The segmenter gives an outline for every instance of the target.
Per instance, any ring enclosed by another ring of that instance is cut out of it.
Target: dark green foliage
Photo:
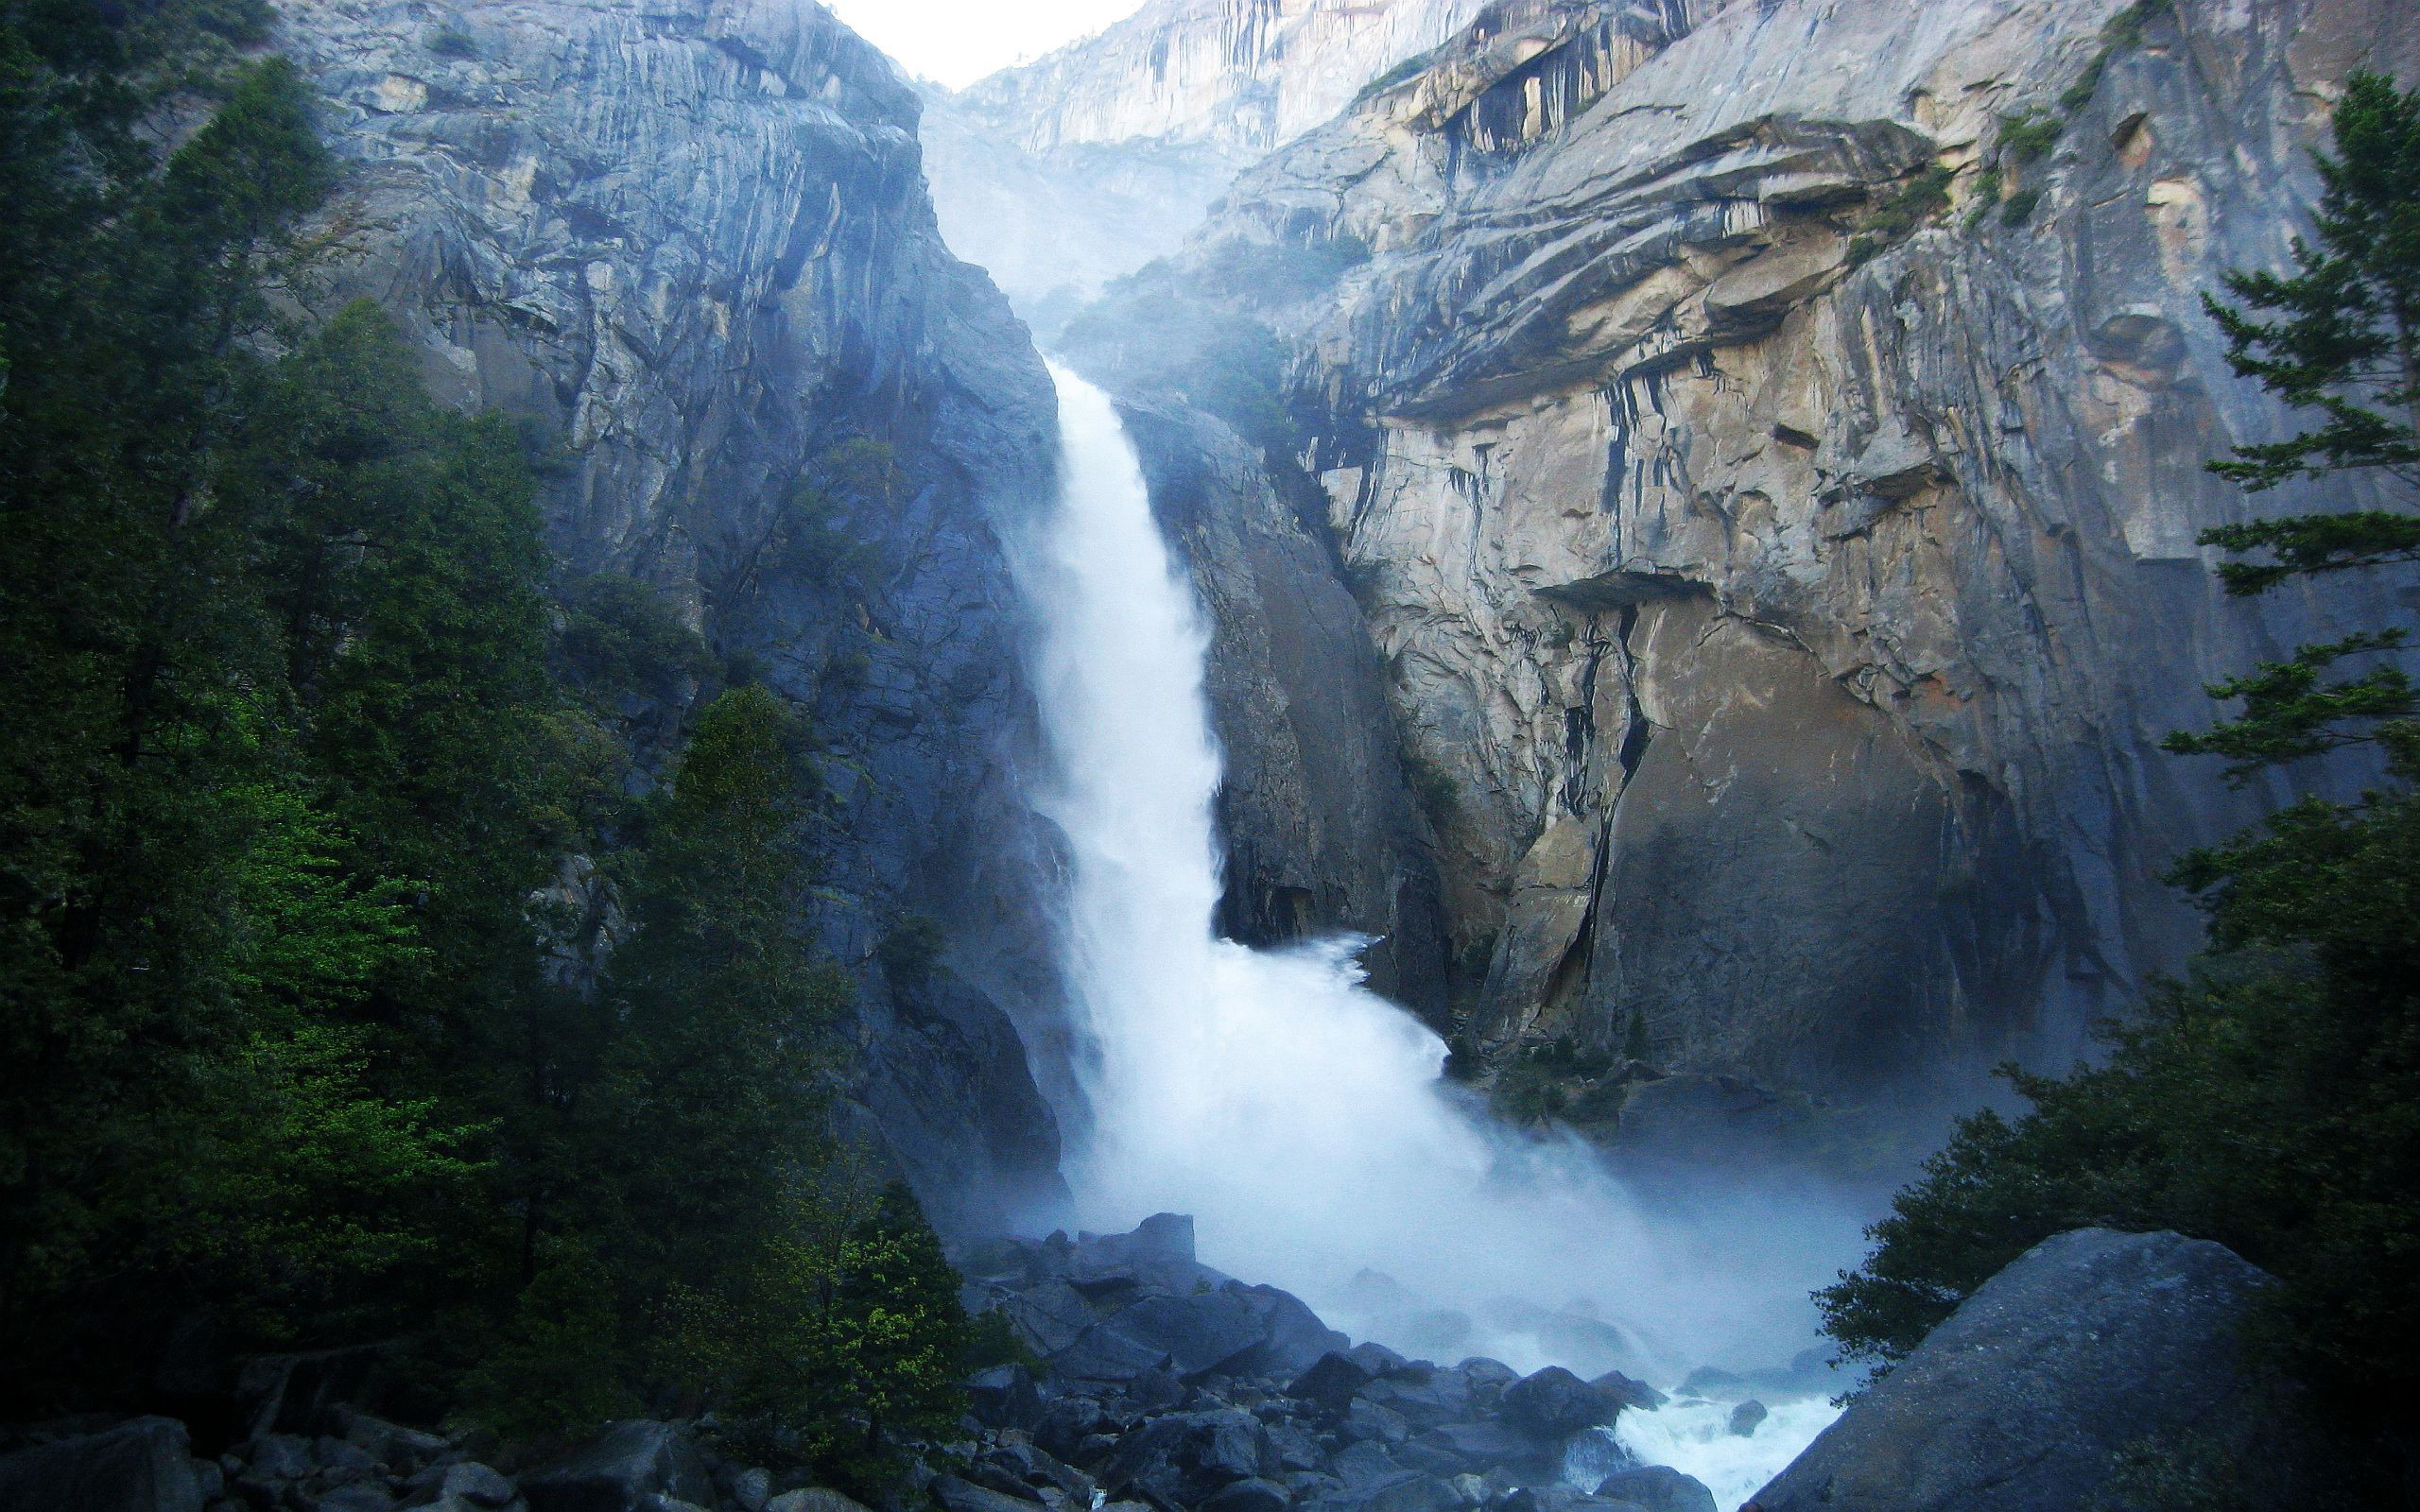
[[[2295,241],[2296,274],[2234,273],[2225,285],[2248,309],[2204,301],[2227,336],[2234,369],[2298,407],[2317,411],[2319,422],[2287,440],[2244,447],[2211,470],[2256,493],[2294,478],[2362,471],[2406,492],[2420,483],[2420,96],[2376,74],[2355,74],[2333,121],[2336,153],[2318,156],[2324,189],[2312,242]],[[2412,741],[2414,710],[2409,678],[2394,662],[2407,632],[2394,627],[2298,649],[2294,657],[2213,689],[2214,696],[2244,700],[2240,718],[2208,731],[2174,737],[2170,749],[2228,756],[2238,780],[2258,766],[2346,747]],[[2420,561],[2420,517],[2407,507],[2304,515],[2209,530],[2201,540],[2236,555],[2263,554],[2221,567],[2229,593],[2250,596],[2297,577]],[[2354,679],[2326,681],[2339,662],[2382,658]]]
[[[1885,242],[1904,237],[1948,207],[1955,170],[1937,164],[1927,168],[1895,192],[1864,219],[1861,231]]]
[[[1432,54],[1422,54],[1403,60],[1362,88],[1357,97],[1357,104],[1390,91],[1417,77],[1426,71]]]
[[[703,713],[668,791],[650,816],[643,864],[630,902],[639,933],[615,957],[611,992],[621,1026],[592,1106],[596,1142],[616,1147],[613,1210],[602,1216],[619,1246],[609,1257],[645,1284],[709,1290],[735,1239],[771,1227],[786,1198],[791,1174],[781,1153],[820,1121],[815,1080],[825,1027],[847,993],[843,979],[813,958],[798,929],[806,881],[801,862],[808,776],[794,716],[761,687],[727,692]],[[649,1131],[644,1142],[618,1138],[631,1128]]]
[[[893,1491],[904,1468],[891,1445],[900,1440],[940,1441],[954,1433],[966,1403],[961,1385],[977,1335],[959,1300],[959,1280],[906,1188],[896,1185],[846,1201],[802,1204],[769,1233],[720,1294],[690,1293],[681,1323],[661,1332],[685,1345],[676,1370],[688,1400],[717,1403],[724,1435],[739,1452],[761,1461],[811,1465],[821,1480],[872,1499]]]
[[[2110,64],[2118,58],[2142,45],[2151,22],[2172,15],[2173,0],[2138,0],[2103,26],[2100,43],[2082,73],[2059,96],[2060,106],[2070,113],[2090,105]]]
[[[441,58],[461,60],[477,58],[479,51],[476,42],[465,32],[449,28],[439,32],[430,38],[428,44],[430,52]]]
[[[479,1358],[463,1383],[460,1396],[469,1414],[514,1443],[548,1443],[579,1436],[640,1410],[640,1401],[625,1383],[628,1374],[614,1278],[591,1254],[568,1246],[543,1263],[492,1341],[483,1341]]]
[[[923,985],[930,976],[947,944],[947,936],[939,922],[920,913],[901,917],[884,935],[875,953],[885,974],[894,988],[909,991]]]
[[[1970,1118],[1872,1233],[1877,1246],[1864,1265],[1818,1296],[1829,1329],[1850,1356],[1888,1365],[2005,1263],[2051,1233],[2084,1225],[2176,1229],[2226,1244],[2280,1279],[2261,1324],[2264,1353],[2296,1372],[2361,1448],[2385,1463],[2408,1452],[2411,1428],[2391,1410],[2420,1385],[2420,735],[2408,678],[2393,662],[2408,633],[2395,626],[2309,647],[2211,690],[2242,705],[2239,717],[2212,730],[2172,738],[2170,749],[2226,757],[2238,782],[2325,752],[2375,749],[2384,760],[2373,787],[2349,802],[2306,795],[2232,842],[2186,856],[2173,879],[2203,898],[2210,947],[2188,982],[2165,988],[2135,1022],[2111,1029],[2106,1062],[2061,1079],[2011,1074],[2028,1111]],[[2228,285],[2274,322],[2218,308],[2243,372],[2322,420],[2293,442],[2250,449],[2217,470],[2256,490],[2293,476],[2363,470],[2408,488],[2413,456],[2411,239],[2420,226],[2420,100],[2375,76],[2356,76],[2341,107],[2316,248],[2300,253],[2301,276],[2237,275]],[[2210,533],[2210,543],[2270,557],[2225,569],[2230,592],[2255,593],[2291,579],[2410,559],[2408,513],[2319,514]],[[2179,1505],[2224,1505],[2221,1471],[2156,1447],[2128,1472]],[[2352,658],[2372,661],[2361,676],[2330,683],[2330,669]]]
[[[2324,187],[2312,242],[2295,241],[2296,273],[2236,272],[2224,281],[2240,311],[2205,295],[2205,303],[2227,335],[2235,369],[2299,406],[2318,410],[2322,422],[2286,441],[2240,448],[2233,459],[2213,464],[2213,471],[2256,491],[2294,478],[2347,468],[2386,469],[2406,484],[2420,483],[2420,96],[2376,74],[2356,74],[2334,117],[2335,153],[2318,157]],[[2420,530],[2407,514],[2384,519],[2356,514],[2334,518],[2320,566],[2355,566],[2420,557]],[[2253,590],[2275,580],[2236,576],[2229,585]],[[2294,544],[2248,537],[2240,545]]]
[[[804,943],[814,773],[789,711],[757,688],[691,710],[718,671],[703,642],[646,585],[594,576],[551,604],[528,443],[513,425],[434,404],[393,322],[364,303],[309,328],[277,314],[303,263],[291,229],[330,186],[303,80],[283,60],[247,60],[271,18],[259,0],[0,1],[0,1417],[139,1407],[164,1338],[196,1322],[237,1349],[345,1343],[421,1330],[431,1386],[514,1436],[554,1437],[664,1400],[659,1360],[716,1335],[688,1315],[783,1319],[782,1235],[835,1234],[817,1367],[854,1394],[779,1409],[793,1445],[846,1444],[851,1467],[884,1463],[888,1431],[944,1426],[964,1325],[938,1250],[903,1195],[876,1210],[829,1149],[820,1092],[845,982]],[[907,493],[886,449],[853,443],[823,457],[810,482],[838,510],[893,509]],[[216,105],[206,123],[163,158],[145,116],[169,91]],[[590,919],[618,897],[638,933],[600,964]],[[756,1412],[737,1377],[703,1404]],[[583,899],[556,878],[602,875]]]
[[[2063,133],[2064,122],[2047,112],[2030,110],[2020,114],[2003,117],[1997,142],[2000,152],[2020,164],[2030,164],[2048,155]]]
[[[1967,220],[1970,226],[1979,222],[1982,216],[1991,210],[1999,206],[2004,195],[2005,178],[2002,170],[1996,163],[1979,172],[1974,190],[1974,207]]]
[[[704,639],[683,623],[666,595],[648,584],[620,575],[601,574],[571,585],[562,594],[563,624],[554,644],[560,677],[596,698],[610,699],[633,690],[668,699],[681,697],[683,684],[701,684],[716,672],[715,660]]]
[[[2038,187],[2028,187],[2010,195],[2001,206],[2002,220],[2008,225],[2018,226],[2029,221],[2042,199],[2044,191]]]

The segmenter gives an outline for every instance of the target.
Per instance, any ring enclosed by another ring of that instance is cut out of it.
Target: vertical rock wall
[[[549,527],[567,574],[613,569],[657,584],[694,624],[812,711],[838,801],[818,926],[864,984],[854,1029],[864,1056],[853,1113],[946,1221],[981,1226],[1057,1191],[1057,1133],[1015,1026],[1046,1047],[1058,1013],[1035,879],[1050,863],[1015,782],[1031,723],[1017,654],[1017,612],[995,537],[1047,498],[1056,404],[1027,334],[985,278],[942,248],[922,178],[915,98],[887,61],[808,0],[291,0],[281,43],[317,77],[346,176],[327,220],[321,301],[372,295],[406,321],[443,394],[516,414],[562,453],[544,488]],[[833,560],[780,562],[769,549],[795,490],[841,443],[866,438],[892,448],[899,478],[822,523]],[[942,971],[915,984],[886,984],[871,952],[909,913],[938,919],[948,939]]]
[[[1288,341],[1293,402],[1415,762],[1453,779],[1438,860],[1456,957],[1474,961],[1472,1032],[1493,1047],[1558,1038],[1619,1049],[1638,1021],[1657,1060],[1842,1090],[1913,1072],[1950,1077],[2010,1055],[2062,1059],[2090,1018],[2123,1006],[2196,942],[2194,916],[2159,880],[2180,851],[2250,819],[2272,795],[2229,795],[2211,766],[2162,755],[2159,739],[2214,716],[2200,686],[2314,633],[2392,613],[2388,591],[2339,582],[2250,606],[2222,595],[2194,538],[2206,525],[2345,498],[2301,490],[2247,502],[2201,462],[2290,422],[2231,371],[2198,299],[2229,266],[2278,265],[2316,190],[2307,154],[2349,68],[2413,68],[2420,24],[2388,0],[2193,0],[2123,10],[2115,0],[1512,0],[1428,62],[1246,175],[1183,264],[1196,295],[1253,315]],[[1258,295],[1224,269],[1346,244],[1372,253],[1309,297]],[[2030,112],[2058,130],[2040,155],[2010,145]]]

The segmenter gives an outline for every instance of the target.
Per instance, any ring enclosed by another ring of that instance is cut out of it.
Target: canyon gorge
[[[815,879],[800,927],[849,978],[832,1122],[873,1168],[906,1181],[1019,1356],[977,1377],[964,1450],[926,1477],[946,1512],[1701,1512],[2081,1505],[2139,1434],[2258,1443],[2280,1400],[2228,1374],[2261,1273],[2212,1243],[2081,1228],[2027,1251],[1819,1439],[1858,1376],[1831,1368],[1806,1296],[1859,1262],[1860,1232],[2008,1066],[2064,1074],[2202,949],[2204,916],[2169,874],[2299,791],[2162,747],[2213,718],[2207,685],[2420,608],[2410,576],[2311,577],[2258,599],[2229,595],[2204,531],[2308,509],[2391,507],[2376,480],[2300,481],[2254,496],[2204,464],[2295,431],[2294,413],[2238,373],[2204,300],[2235,268],[2286,268],[2324,187],[2311,157],[2357,71],[2420,78],[2420,18],[2393,0],[1178,0],[957,92],[916,79],[812,0],[276,0],[275,45],[302,70],[337,170],[279,309],[316,321],[365,298],[388,312],[441,403],[505,415],[532,444],[546,545],[563,581],[627,576],[813,726]],[[636,1470],[434,1505],[851,1511],[752,1493],[659,1445]],[[578,922],[549,971],[588,994],[631,930],[612,868],[568,854],[541,902]],[[2118,1341],[2093,1389],[2148,1406],[2124,1435],[2047,1386],[2083,1336]],[[628,730],[679,730],[710,680],[683,672],[616,706]],[[2318,792],[2352,796],[2366,769],[2333,756],[2307,768]],[[1922,1447],[1957,1432],[1988,1441],[1938,1474]]]

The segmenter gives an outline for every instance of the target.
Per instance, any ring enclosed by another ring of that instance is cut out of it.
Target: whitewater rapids
[[[1653,1223],[1584,1146],[1502,1128],[1440,1079],[1447,1047],[1422,1023],[1364,988],[1357,938],[1255,951],[1216,935],[1221,861],[1212,813],[1222,770],[1204,688],[1208,631],[1190,585],[1154,523],[1142,470],[1108,395],[1054,367],[1063,414],[1063,490],[1056,512],[1019,554],[1018,579],[1039,627],[1034,675],[1054,772],[1038,804],[1065,833],[1072,868],[1059,947],[1073,988],[1084,1115],[1065,1166],[1085,1226],[1118,1230],[1157,1211],[1193,1213],[1206,1263],[1292,1291],[1346,1332],[1437,1359],[1486,1353],[1524,1370],[1555,1362],[1590,1375],[1610,1368],[1671,1382],[1690,1365],[1759,1348],[1784,1356],[1808,1341],[1803,1263],[1744,1247],[1733,1224]]]

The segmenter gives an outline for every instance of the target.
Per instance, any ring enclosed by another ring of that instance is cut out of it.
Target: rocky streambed
[[[1442,1366],[1346,1338],[1286,1291],[1234,1280],[1196,1261],[1190,1219],[1162,1214],[1129,1234],[987,1241],[959,1254],[971,1307],[1001,1310],[1033,1358],[974,1375],[961,1441],[928,1447],[898,1503],[959,1512],[1280,1512],[1295,1506],[1374,1512],[1714,1512],[1714,1492],[1677,1469],[1642,1464],[1610,1431],[1622,1415],[1679,1407],[1662,1392],[1616,1373],[1587,1381],[1559,1366],[1526,1374],[1482,1357]],[[29,1512],[857,1512],[839,1493],[722,1455],[712,1423],[624,1422],[555,1462],[525,1466],[489,1435],[425,1431],[383,1418],[394,1395],[375,1350],[265,1361],[251,1368],[233,1447],[212,1456],[176,1418],[63,1423],[24,1432],[0,1464],[0,1509]],[[1703,1382],[1742,1437],[1756,1435],[1766,1415],[1743,1380]]]
[[[1804,1368],[1747,1378],[1702,1370],[1671,1397],[1617,1373],[1586,1380],[1557,1366],[1524,1374],[1482,1357],[1442,1366],[1338,1334],[1290,1294],[1229,1278],[1195,1261],[1190,1219],[1163,1214],[1129,1234],[987,1241],[958,1255],[970,1305],[1003,1312],[1032,1357],[975,1374],[958,1438],[927,1446],[884,1512],[1780,1512],[1835,1506],[1864,1512],[2028,1512],[2155,1504],[2158,1486],[2220,1467],[2260,1505],[2330,1505],[2327,1437],[2300,1397],[2266,1368],[2246,1324],[2269,1279],[2221,1246],[2171,1234],[2085,1229],[2050,1239],[2009,1266],[1819,1435],[1789,1403],[1813,1385]],[[437,1432],[391,1420],[404,1398],[381,1349],[255,1360],[244,1372],[233,1418],[195,1422],[233,1446],[216,1455],[175,1418],[74,1421],[0,1432],[0,1512],[866,1512],[840,1492],[725,1454],[713,1422],[623,1421],[566,1454],[542,1459],[475,1431]],[[1711,1433],[1737,1446],[1725,1492],[1638,1451]]]

